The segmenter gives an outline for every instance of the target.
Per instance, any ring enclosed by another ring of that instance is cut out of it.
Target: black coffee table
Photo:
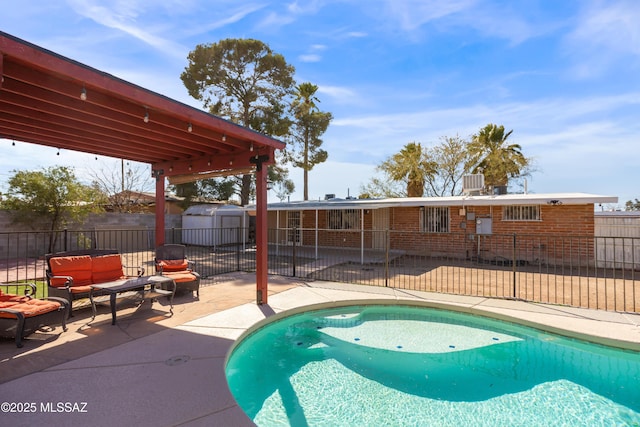
[[[102,294],[106,293],[109,294],[110,307],[112,315],[112,325],[116,324],[116,300],[118,294],[128,292],[137,291],[142,294],[143,299],[150,299],[152,304],[154,298],[162,297],[164,296],[169,297],[171,314],[173,314],[173,299],[175,292],[176,285],[174,280],[168,277],[159,275],[154,275],[150,276],[143,276],[132,279],[91,285],[91,289],[89,295],[93,312],[93,318],[95,318],[97,313],[96,308],[96,300],[94,297],[94,290],[98,291]]]

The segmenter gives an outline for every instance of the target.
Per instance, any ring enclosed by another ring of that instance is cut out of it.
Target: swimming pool
[[[403,305],[360,305],[315,310],[282,318],[262,326],[241,338],[228,357],[226,371],[229,387],[241,408],[259,426],[292,425],[296,426],[445,425],[640,425],[640,354],[563,337],[512,323],[452,311]]]

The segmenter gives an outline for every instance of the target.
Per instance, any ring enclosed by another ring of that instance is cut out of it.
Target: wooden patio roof
[[[284,148],[284,143],[143,88],[0,31],[0,138],[130,160],[150,164],[156,180],[156,246],[164,243],[164,177],[181,182],[207,177],[255,172],[257,209],[256,222],[256,277],[257,303],[267,303],[267,169],[261,166],[274,162],[275,149]]]
[[[154,171],[162,171],[166,177],[208,172],[232,174],[246,171],[255,166],[251,159],[258,155],[265,155],[273,162],[273,150],[285,147],[281,142],[123,80],[4,33],[0,31],[0,137],[3,138],[151,164]]]

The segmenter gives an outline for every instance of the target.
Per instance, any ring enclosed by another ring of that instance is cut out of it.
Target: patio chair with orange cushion
[[[63,332],[67,330],[66,323],[69,310],[69,302],[62,298],[50,297],[42,299],[35,298],[36,286],[32,284],[20,284],[26,287],[24,295],[6,293],[7,287],[15,287],[15,284],[0,284],[0,336],[14,338],[17,347],[21,348],[25,337],[46,326],[54,327],[61,324]]]
[[[155,264],[156,272],[164,276],[172,278],[176,284],[176,293],[185,291],[196,292],[196,297],[199,297],[200,275],[194,271],[194,267],[195,263],[187,259],[185,246],[178,244],[166,244],[156,248]]]

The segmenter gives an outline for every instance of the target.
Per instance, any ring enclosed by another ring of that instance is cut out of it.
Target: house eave
[[[364,199],[336,199],[312,201],[302,201],[275,203],[268,204],[267,209],[271,211],[331,210],[352,209],[378,209],[396,207],[447,206],[458,207],[485,206],[528,205],[574,205],[618,203],[618,197],[583,193],[547,193],[543,194],[516,194],[432,197],[410,198]],[[255,210],[255,206],[250,205],[245,208],[249,211]]]

